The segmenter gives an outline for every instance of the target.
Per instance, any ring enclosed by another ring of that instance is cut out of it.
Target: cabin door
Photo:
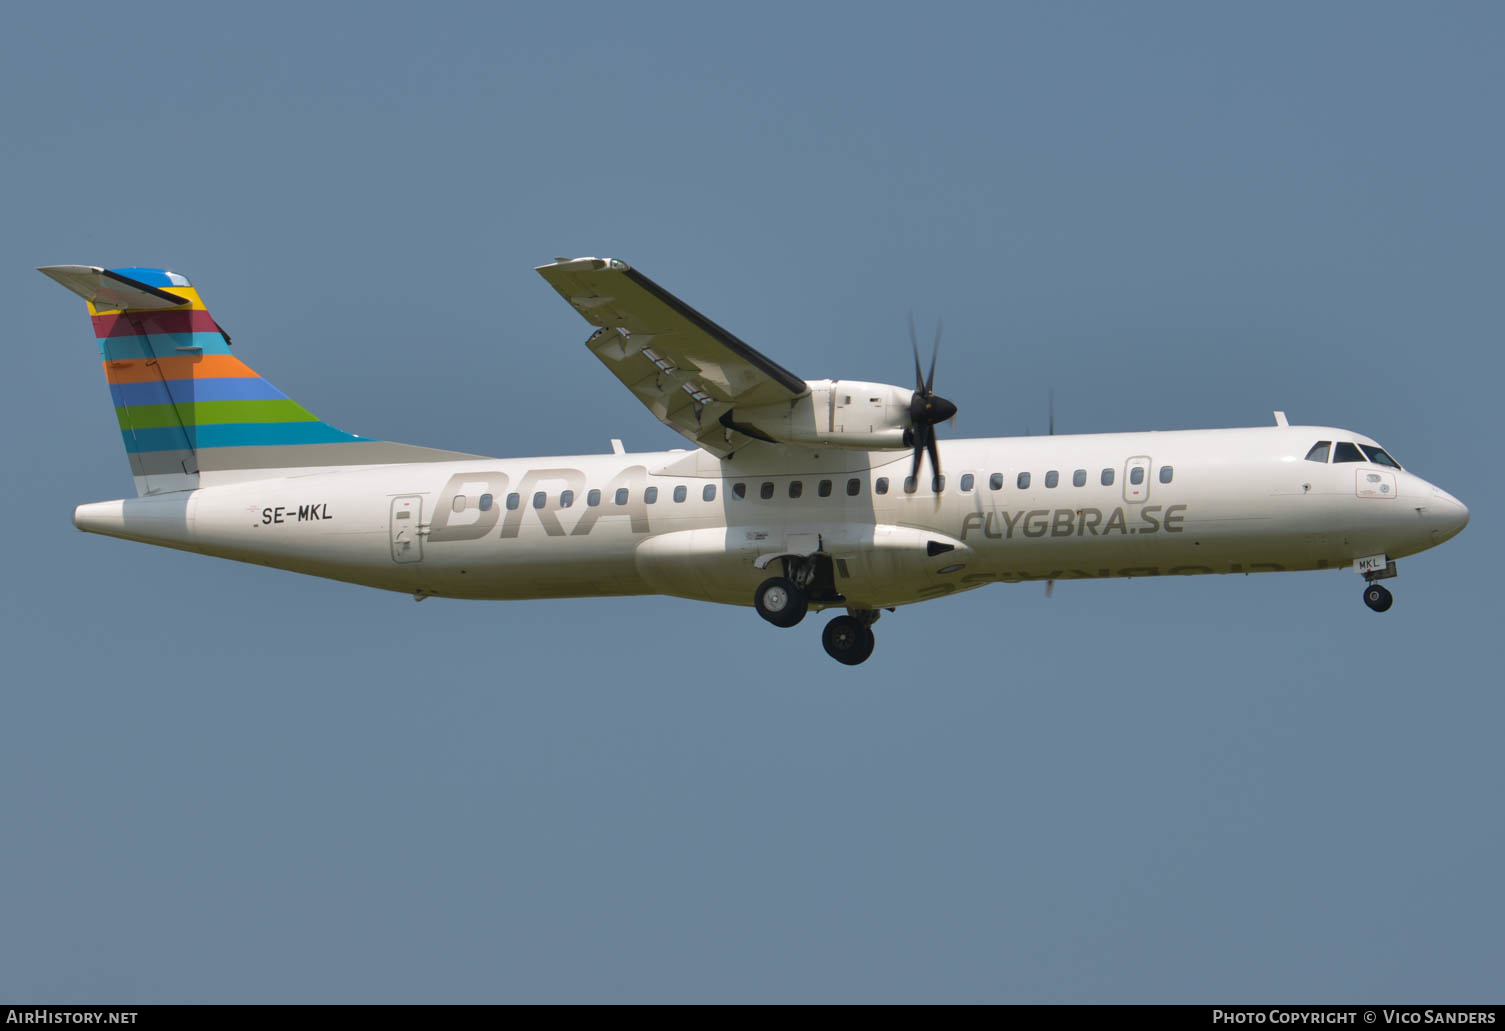
[[[421,494],[393,497],[389,524],[392,558],[396,563],[410,563],[422,561],[422,538],[420,532],[422,501]]]

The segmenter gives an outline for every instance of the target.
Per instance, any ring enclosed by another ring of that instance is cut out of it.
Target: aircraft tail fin
[[[49,265],[38,270],[86,299],[122,435],[139,495],[194,489],[204,483],[278,475],[275,470],[307,471],[310,467],[452,460],[466,456],[361,437],[330,426],[276,388],[232,353],[230,336],[217,324],[186,277],[163,269]]]

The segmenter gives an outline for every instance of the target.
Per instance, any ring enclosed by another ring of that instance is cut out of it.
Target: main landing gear
[[[870,657],[875,647],[875,636],[869,621],[858,615],[846,615],[833,618],[826,626],[822,634],[822,643],[829,656],[846,665],[858,665]]]
[[[774,625],[785,628],[793,627],[802,620],[812,602],[824,606],[846,601],[835,589],[833,564],[828,556],[817,554],[808,556],[782,555],[783,575],[772,576],[764,580],[755,591],[754,602],[759,615]]]
[[[817,562],[792,559],[785,560],[785,575],[768,577],[755,589],[754,602],[758,614],[770,623],[783,628],[793,627],[805,617],[812,601],[823,607],[846,600],[834,590],[829,570]],[[822,644],[831,657],[846,665],[859,665],[872,655],[875,645],[875,637],[871,627],[880,614],[877,610],[848,608],[848,614],[832,618],[822,633]]]
[[[766,579],[757,589],[755,595],[755,606],[760,616],[777,626],[785,628],[793,627],[802,620],[808,609],[809,595],[787,577],[776,576]]]

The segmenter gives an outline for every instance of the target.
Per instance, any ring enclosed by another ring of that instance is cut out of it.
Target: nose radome
[[[1455,524],[1453,531],[1455,534],[1467,526],[1470,519],[1470,514],[1466,505],[1456,499],[1453,499],[1456,507],[1456,512],[1454,516]]]
[[[1468,524],[1470,516],[1468,508],[1460,501],[1442,489],[1433,487],[1434,496],[1430,514],[1434,522],[1434,531],[1443,539],[1448,539],[1460,532]]]

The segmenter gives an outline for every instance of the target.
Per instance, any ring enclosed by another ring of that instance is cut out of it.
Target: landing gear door
[[[389,522],[392,559],[397,563],[410,563],[422,561],[422,538],[420,530],[422,503],[421,494],[393,497]]]
[[[1150,487],[1150,478],[1151,458],[1144,456],[1129,458],[1125,466],[1123,484],[1124,499],[1128,503],[1141,503],[1148,499]]]

